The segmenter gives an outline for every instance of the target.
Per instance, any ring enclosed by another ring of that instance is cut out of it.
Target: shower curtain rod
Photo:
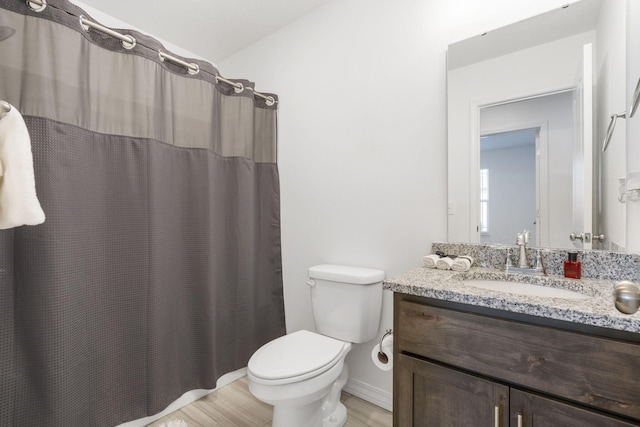
[[[132,49],[136,44],[136,40],[133,36],[122,34],[100,24],[91,21],[80,15],[79,18],[80,24],[84,31],[88,31],[92,28],[109,35],[120,40],[123,47],[127,49]],[[189,74],[194,75],[200,73],[200,67],[195,63],[189,63],[181,59],[160,50],[158,52],[160,58],[163,62],[168,61],[186,68]],[[233,87],[236,93],[241,93],[245,88],[243,84],[234,82],[216,74],[214,77],[217,82],[221,81]],[[40,12],[46,8],[48,4],[46,0],[27,0],[27,5],[36,12]],[[260,97],[266,101],[267,106],[272,106],[277,102],[273,96],[265,95],[250,88],[247,88],[253,91],[254,96]]]

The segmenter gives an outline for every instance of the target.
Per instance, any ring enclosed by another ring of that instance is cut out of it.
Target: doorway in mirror
[[[540,176],[537,145],[540,128],[533,128],[481,135],[480,146],[480,226],[481,242],[486,244],[505,243],[514,243],[516,234],[525,230],[529,230],[529,244],[536,247],[538,240],[539,207],[540,183],[547,179]]]
[[[574,158],[574,120],[572,91],[563,91],[480,108],[480,170],[489,169],[489,191],[487,215],[488,229],[480,237],[482,242],[496,244],[513,244],[518,233],[525,229],[530,231],[531,246],[566,247],[573,220],[573,208],[572,203]]]

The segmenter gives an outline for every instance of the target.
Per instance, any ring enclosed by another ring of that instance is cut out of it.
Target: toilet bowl
[[[274,406],[273,427],[336,427],[344,425],[347,416],[346,409],[340,401],[340,393],[348,377],[348,372],[344,361],[347,354],[351,349],[352,344],[305,330],[301,330],[281,337],[262,346],[250,359],[247,370],[250,390],[257,399]]]
[[[272,427],[342,427],[346,421],[348,412],[340,400],[341,391],[348,379],[348,369],[344,359],[354,343],[364,343],[374,338],[378,330],[382,301],[382,281],[385,276],[383,271],[365,268],[334,265],[319,265],[309,268],[309,278],[306,282],[311,291],[312,312],[317,332],[302,330],[280,337],[264,345],[253,354],[247,365],[249,389],[256,398],[274,406]]]

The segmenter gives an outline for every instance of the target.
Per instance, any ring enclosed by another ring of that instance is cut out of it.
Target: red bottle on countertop
[[[568,259],[564,263],[564,276],[568,278],[579,279],[581,278],[581,263],[577,259],[578,252],[574,251],[570,251],[568,254]]]

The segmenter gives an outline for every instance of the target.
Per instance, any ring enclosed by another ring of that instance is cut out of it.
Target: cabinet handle
[[[523,415],[519,413],[518,415],[517,413],[517,427],[523,427]]]
[[[494,427],[500,427],[500,409],[499,405],[496,405],[494,408]]]

